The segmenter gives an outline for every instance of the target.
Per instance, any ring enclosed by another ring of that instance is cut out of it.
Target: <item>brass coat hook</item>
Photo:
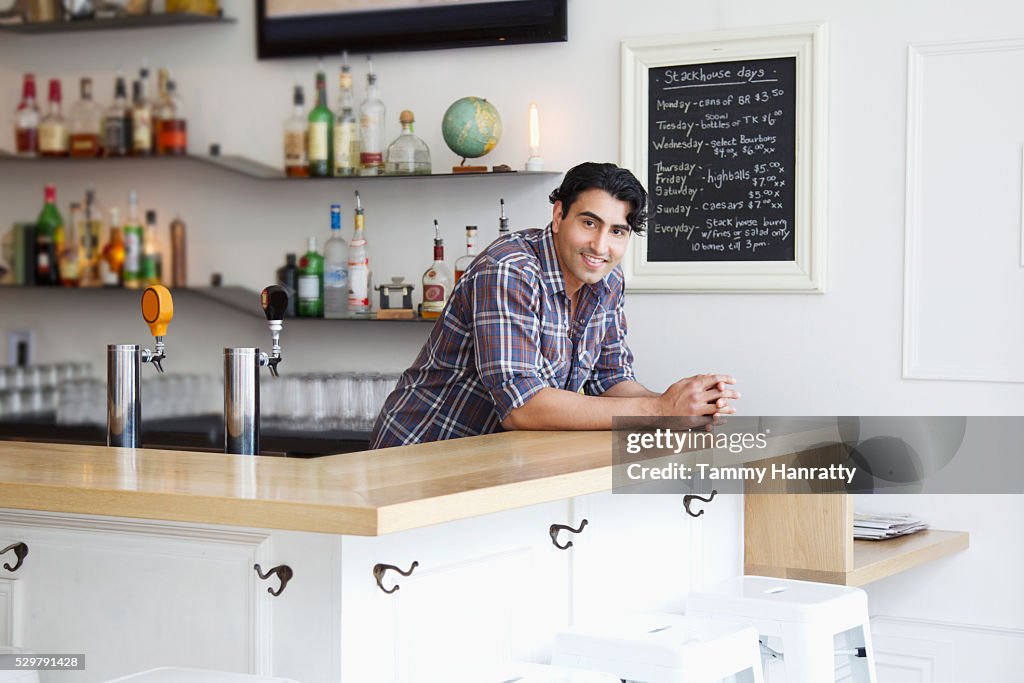
[[[271,575],[276,574],[280,581],[280,585],[276,592],[273,588],[268,587],[267,592],[276,597],[282,593],[288,583],[294,576],[293,570],[287,565],[281,565],[271,568],[265,574],[258,563],[253,566],[260,579],[267,580]]]
[[[17,542],[8,546],[2,550],[0,550],[0,556],[10,551],[14,551],[16,561],[13,567],[8,563],[3,564],[4,569],[13,572],[17,571],[21,566],[25,557],[26,557],[29,552],[28,546],[23,542]]]
[[[710,503],[714,499],[717,494],[717,490],[712,490],[710,496],[706,498],[695,494],[690,494],[684,495],[683,502],[685,510],[689,515],[696,518],[704,514],[705,510],[702,509],[695,513],[690,508],[691,502],[696,499],[706,503]]]
[[[556,548],[564,550],[573,546],[573,540],[567,541],[565,545],[560,544],[558,540],[558,534],[564,530],[574,534],[579,534],[589,524],[588,520],[584,518],[581,522],[578,528],[572,528],[571,526],[559,524],[552,524],[549,528],[549,534],[553,544]]]
[[[388,570],[393,570],[406,577],[410,576],[418,566],[418,561],[413,561],[409,569],[405,571],[396,566],[387,564],[376,564],[373,569],[373,574],[379,588],[386,594],[392,594],[400,589],[400,585],[396,584],[391,590],[387,589],[383,587],[382,581],[385,574]]]

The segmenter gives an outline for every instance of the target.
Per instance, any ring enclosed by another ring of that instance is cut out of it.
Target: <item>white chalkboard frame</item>
[[[827,255],[827,200],[826,147],[828,64],[827,24],[817,23],[632,39],[622,42],[621,165],[631,170],[648,188],[648,72],[651,68],[781,57],[796,57],[796,73],[795,258],[791,261],[717,262],[647,262],[645,237],[634,235],[622,263],[628,291],[668,293],[681,291],[815,293],[825,292]]]

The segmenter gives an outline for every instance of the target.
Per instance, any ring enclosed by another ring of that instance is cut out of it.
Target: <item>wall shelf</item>
[[[0,24],[0,31],[31,35],[58,33],[151,28],[161,27],[227,24],[235,23],[234,19],[229,17],[187,13],[158,13],[146,15],[46,22]]]
[[[278,180],[290,182],[371,181],[376,182],[418,179],[425,180],[440,178],[497,178],[556,177],[561,175],[561,171],[529,171],[466,173],[437,173],[426,175],[395,175],[312,178],[295,178],[286,176],[283,170],[245,157],[235,155],[217,156],[203,155],[128,157],[74,158],[69,157],[57,158],[19,156],[5,150],[0,150],[0,162],[9,162],[21,164],[111,164],[129,164],[192,161],[213,166],[248,177],[263,180]]]

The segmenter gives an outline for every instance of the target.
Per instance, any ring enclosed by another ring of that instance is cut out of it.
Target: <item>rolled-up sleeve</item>
[[[585,384],[585,392],[590,395],[601,395],[620,382],[636,379],[633,369],[633,355],[626,342],[627,324],[624,312],[624,299],[620,290],[615,298],[614,310],[607,314],[606,331],[599,354],[589,381]]]
[[[476,365],[481,382],[492,398],[499,420],[504,420],[512,410],[523,406],[534,395],[550,385],[539,375],[543,360],[541,349],[541,285],[535,274],[516,268],[514,263],[496,263],[477,270],[473,275],[473,342]]]

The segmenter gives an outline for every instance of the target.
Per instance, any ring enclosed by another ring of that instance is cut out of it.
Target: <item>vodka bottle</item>
[[[349,250],[347,244],[341,235],[341,206],[337,204],[331,204],[331,234],[324,247],[324,259],[323,317],[328,318],[344,318],[347,314],[349,279],[348,267],[349,259]]]

